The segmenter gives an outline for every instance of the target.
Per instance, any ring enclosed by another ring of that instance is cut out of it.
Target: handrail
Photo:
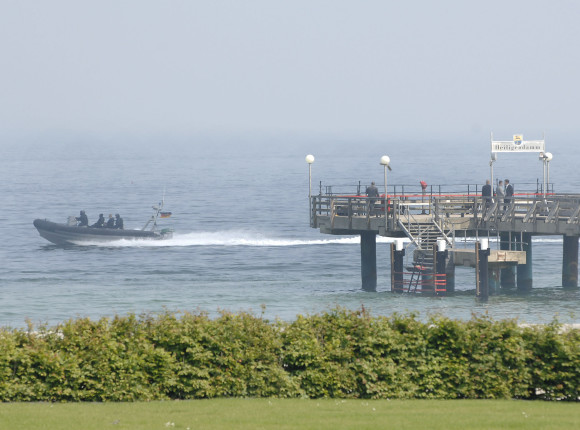
[[[407,196],[414,195],[423,195],[430,198],[436,196],[459,194],[470,196],[476,196],[481,195],[482,184],[458,183],[460,184],[438,184],[428,185],[424,190],[418,182],[414,184],[389,184],[387,190],[389,195]],[[320,181],[320,195],[341,195],[364,196],[365,191],[370,184],[362,184],[360,180],[355,184],[350,183],[342,184],[325,185]],[[513,184],[517,194],[533,194],[544,195],[544,191],[540,180],[535,182],[520,182]],[[551,182],[546,190],[547,194],[554,194],[554,184]]]
[[[385,214],[395,227],[402,216],[408,221],[416,215],[429,215],[437,222],[444,221],[453,224],[450,220],[454,217],[472,216],[477,225],[502,222],[511,222],[516,218],[526,222],[536,222],[541,220],[547,223],[555,223],[580,224],[580,195],[542,195],[534,193],[520,193],[501,202],[493,196],[488,206],[481,196],[454,194],[444,194],[435,196],[411,195],[388,195],[388,206],[385,212],[384,195],[375,198],[353,195],[326,195],[312,196],[311,225],[315,226],[319,216],[329,216],[332,222],[336,216],[347,216],[351,226],[353,218],[365,217],[370,224],[370,217],[385,218]]]

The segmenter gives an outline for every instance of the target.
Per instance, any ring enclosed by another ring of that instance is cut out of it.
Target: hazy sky
[[[580,1],[347,1],[343,0],[241,1],[146,0],[126,1],[0,0],[0,136],[61,135],[194,135],[198,133],[287,133],[384,137],[437,135],[471,139],[489,136],[491,130],[504,139],[518,132],[529,138],[538,138],[544,130],[551,136],[574,137],[580,133]]]

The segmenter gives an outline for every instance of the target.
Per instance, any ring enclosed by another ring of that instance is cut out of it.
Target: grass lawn
[[[407,400],[337,400],[333,399],[315,400],[285,399],[215,399],[207,400],[124,403],[0,403],[0,430],[25,429],[80,429],[84,430],[123,429],[284,429],[373,429],[459,429],[463,430],[480,429],[580,429],[580,403],[502,400],[498,401],[476,400]]]

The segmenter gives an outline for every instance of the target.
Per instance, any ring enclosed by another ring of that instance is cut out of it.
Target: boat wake
[[[258,247],[279,247],[306,246],[313,245],[317,246],[328,245],[351,245],[360,243],[360,237],[356,236],[328,239],[293,239],[269,237],[265,234],[243,231],[222,231],[218,232],[195,232],[183,234],[174,234],[173,238],[164,240],[122,240],[105,243],[97,243],[85,242],[79,245],[87,245],[110,248],[113,247],[180,247],[203,246],[221,246],[228,247],[235,246]],[[377,243],[390,243],[393,239],[377,237]]]
[[[338,245],[360,245],[360,236],[337,237],[316,239],[294,239],[268,236],[262,233],[240,230],[231,230],[229,231],[203,232],[195,232],[180,234],[174,233],[172,238],[163,240],[130,239],[123,239],[116,241],[103,243],[99,242],[78,242],[77,245],[112,248],[127,247],[143,247],[156,248],[169,247],[218,246],[229,247],[237,246],[244,247],[284,247]],[[548,238],[534,238],[534,243],[540,242],[547,243],[561,243],[563,239],[550,237]],[[475,242],[476,238],[456,238],[456,244],[460,248],[466,244],[471,244]],[[377,243],[391,243],[395,239],[377,236]],[[495,245],[497,238],[492,236],[488,239]],[[403,241],[409,242],[408,238]]]

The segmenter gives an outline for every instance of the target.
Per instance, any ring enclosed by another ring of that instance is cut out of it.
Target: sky
[[[384,139],[426,139],[489,140],[490,131],[501,140],[519,132],[529,139],[541,138],[543,131],[549,138],[571,141],[579,134],[580,64],[580,2],[563,0],[553,1],[383,1],[310,0],[276,1],[114,0],[88,1],[0,0],[0,142],[5,144],[37,138],[90,137],[106,136],[141,139],[147,136],[171,136],[184,138],[202,134],[289,135]]]

